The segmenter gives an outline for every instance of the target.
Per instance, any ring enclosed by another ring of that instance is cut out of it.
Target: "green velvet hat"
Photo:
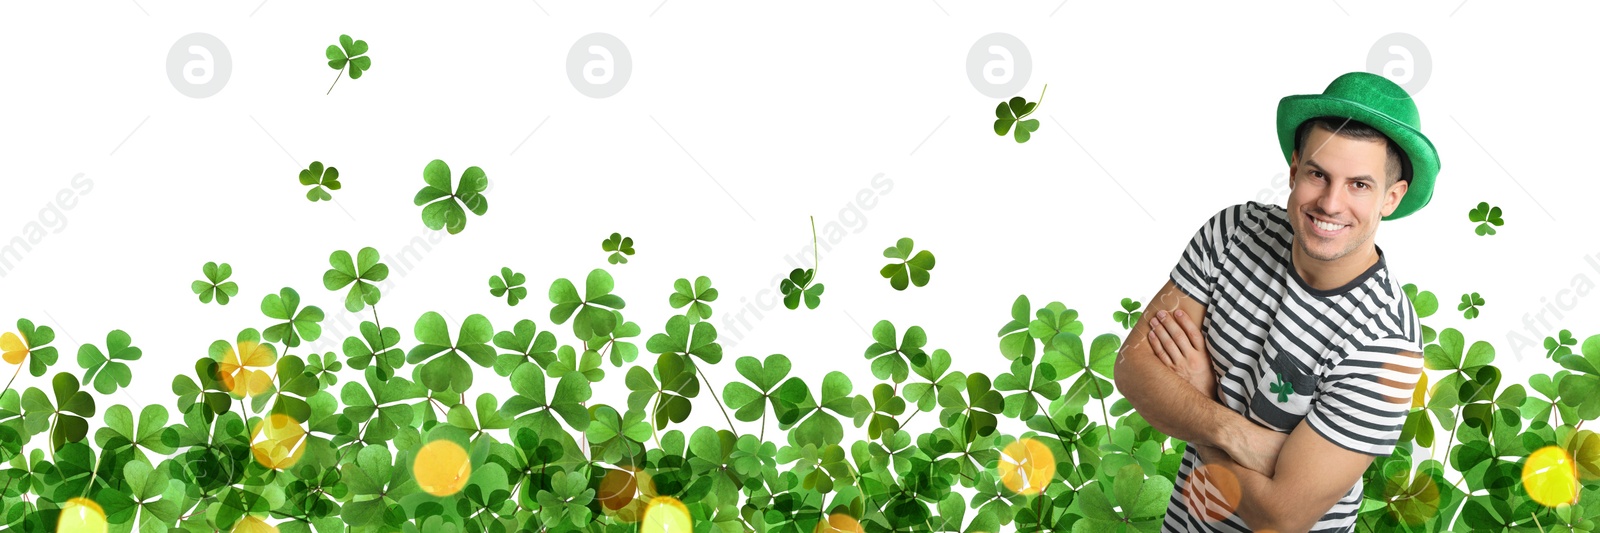
[[[1410,161],[1404,166],[1403,177],[1409,176],[1411,181],[1407,191],[1396,208],[1384,221],[1399,219],[1419,210],[1431,200],[1435,179],[1440,167],[1438,155],[1431,141],[1420,132],[1420,120],[1417,108],[1410,95],[1403,88],[1381,75],[1365,72],[1350,72],[1340,76],[1330,83],[1322,94],[1296,95],[1281,98],[1277,111],[1277,127],[1280,143],[1287,163],[1292,157],[1297,129],[1305,120],[1320,116],[1347,117],[1367,124],[1383,133],[1400,147]]]

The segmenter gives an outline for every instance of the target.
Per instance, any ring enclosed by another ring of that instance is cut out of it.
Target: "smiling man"
[[[1336,78],[1322,94],[1288,96],[1279,102],[1276,132],[1289,167],[1291,190],[1285,206],[1248,202],[1221,209],[1197,231],[1117,356],[1115,385],[1154,428],[1188,443],[1163,531],[1352,531],[1359,510],[1362,474],[1375,457],[1393,453],[1422,366],[1420,327],[1412,304],[1389,271],[1384,252],[1374,241],[1380,223],[1412,214],[1429,202],[1439,166],[1438,154],[1421,130],[1416,107],[1405,90],[1379,75],[1355,71]]]

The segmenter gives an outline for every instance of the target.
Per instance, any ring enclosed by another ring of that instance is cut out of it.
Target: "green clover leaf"
[[[1463,312],[1464,319],[1472,319],[1478,317],[1480,313],[1480,307],[1486,304],[1484,300],[1476,291],[1469,294],[1463,294],[1461,298],[1461,302],[1458,306],[1458,310]]]
[[[493,276],[489,277],[490,295],[497,297],[505,296],[509,305],[516,306],[521,300],[526,298],[527,289],[522,286],[526,279],[525,275],[511,271],[508,267],[502,267],[500,276]]]
[[[1577,340],[1568,329],[1562,329],[1559,333],[1559,338],[1555,337],[1545,337],[1543,345],[1547,352],[1547,358],[1553,359],[1573,353],[1572,346],[1576,346]]]
[[[1036,119],[1027,119],[1037,108],[1042,101],[1044,94],[1042,89],[1040,98],[1038,102],[1027,102],[1022,96],[1016,96],[1007,101],[1002,101],[995,110],[997,119],[994,123],[994,130],[997,135],[1004,136],[1012,131],[1012,126],[1015,125],[1014,137],[1017,143],[1026,143],[1031,137],[1031,133],[1038,130],[1040,122]],[[1043,89],[1047,90],[1047,83]]]
[[[619,233],[614,232],[606,239],[601,242],[603,251],[612,252],[607,259],[610,264],[624,264],[628,262],[626,255],[634,255],[635,251],[633,247],[633,240],[630,236],[625,238]]]
[[[1475,229],[1475,233],[1480,236],[1497,234],[1494,226],[1501,226],[1505,223],[1502,218],[1502,211],[1500,207],[1492,207],[1486,202],[1480,202],[1476,208],[1469,210],[1469,221],[1479,223]]]
[[[1419,319],[1430,317],[1438,310],[1438,299],[1431,291],[1419,290],[1415,284],[1405,284],[1403,288]],[[1423,345],[1433,343],[1438,332],[1426,325],[1421,325]]]
[[[882,320],[873,327],[871,334],[875,342],[865,350],[865,358],[872,361],[871,368],[873,375],[880,379],[891,379],[896,383],[903,383],[908,378],[911,365],[922,365],[926,363],[927,354],[922,348],[928,343],[926,334],[921,326],[911,326],[897,343],[895,326],[887,320]]]
[[[202,269],[206,279],[193,281],[190,287],[202,303],[211,303],[214,298],[219,305],[226,305],[232,297],[237,295],[238,287],[236,283],[229,281],[225,281],[232,273],[231,266],[227,263],[207,262]]]
[[[430,311],[424,314],[415,325],[414,336],[421,344],[413,348],[407,353],[406,362],[413,365],[423,364],[414,370],[420,383],[435,392],[467,392],[473,381],[473,373],[463,354],[482,367],[490,367],[495,363],[496,352],[490,345],[494,331],[488,319],[479,314],[470,315],[462,324],[457,339],[452,343],[448,325],[439,313]]]
[[[820,265],[820,258],[816,235],[814,217],[810,217],[813,236],[813,243],[814,267],[810,269],[795,268],[787,278],[780,281],[779,289],[784,298],[784,304],[788,309],[793,310],[797,309],[802,298],[805,302],[808,309],[815,309],[820,303],[820,296],[824,290],[823,284],[819,283],[812,285]]]
[[[462,174],[453,192],[451,188],[451,173],[447,163],[436,158],[425,167],[423,177],[427,185],[414,196],[414,205],[423,206],[422,219],[428,228],[435,230],[446,229],[451,235],[460,233],[466,225],[466,211],[481,216],[488,210],[488,201],[482,193],[488,188],[488,179],[484,171],[476,166],[469,167]]]
[[[674,293],[669,296],[669,304],[675,309],[689,307],[685,314],[691,323],[710,318],[712,314],[712,309],[708,302],[715,301],[718,296],[717,290],[713,288],[710,278],[703,276],[698,276],[692,286],[687,278],[680,278],[674,282]]]
[[[88,383],[92,381],[95,389],[103,394],[110,394],[116,391],[118,387],[127,387],[131,382],[131,368],[124,361],[134,361],[140,359],[143,351],[131,345],[131,337],[123,330],[113,330],[107,336],[107,348],[104,353],[97,347],[91,344],[81,345],[77,357],[79,365],[87,371],[83,377],[83,382]]]
[[[300,184],[313,187],[306,194],[307,199],[313,202],[331,200],[333,196],[327,191],[340,189],[342,185],[338,180],[339,174],[337,168],[330,166],[326,167],[319,161],[314,161],[309,167],[299,173]]]
[[[1288,401],[1288,396],[1294,393],[1292,386],[1285,378],[1282,373],[1276,373],[1277,380],[1269,385],[1270,392],[1277,394],[1277,401],[1281,403]]]
[[[675,315],[668,319],[664,332],[653,335],[646,343],[646,349],[657,354],[675,353],[686,357],[692,355],[709,364],[715,364],[722,359],[722,346],[716,342],[717,330],[708,322],[699,322],[691,324],[685,316]]]
[[[1127,298],[1123,298],[1121,301],[1122,310],[1113,313],[1113,320],[1126,329],[1131,329],[1139,320],[1143,313],[1139,311],[1142,304],[1138,301]]]
[[[921,288],[928,283],[930,276],[929,271],[935,267],[935,257],[929,250],[923,250],[912,256],[913,240],[909,237],[899,239],[895,246],[886,248],[883,253],[884,257],[902,260],[897,263],[889,263],[880,269],[880,276],[890,279],[891,285],[895,290],[905,290],[909,283]]]
[[[389,274],[388,266],[380,262],[380,254],[375,248],[367,247],[361,249],[353,260],[348,252],[341,250],[333,252],[328,259],[332,268],[324,272],[323,280],[326,290],[337,291],[347,286],[351,287],[345,299],[345,308],[352,313],[361,311],[365,306],[378,304],[382,294],[375,283],[385,280]]]
[[[1000,353],[1008,359],[1026,358],[1031,359],[1035,354],[1037,346],[1033,337],[1029,332],[1030,322],[1030,303],[1026,295],[1019,295],[1012,305],[1011,314],[1012,319],[999,329]]]
[[[549,291],[549,300],[556,306],[551,309],[550,318],[556,324],[563,324],[576,313],[573,325],[574,334],[580,339],[586,341],[615,330],[618,322],[617,314],[612,311],[625,308],[625,301],[617,295],[610,294],[615,287],[613,278],[605,270],[597,268],[591,271],[586,278],[585,295],[580,295],[571,281],[561,278],[553,282]]]
[[[289,347],[299,346],[302,340],[309,341],[316,341],[321,335],[320,323],[324,318],[323,310],[315,306],[307,306],[303,309],[299,309],[300,297],[294,289],[285,286],[278,294],[268,294],[262,301],[261,312],[269,318],[285,321],[271,326],[262,331],[263,338],[268,342],[280,342]]]
[[[368,50],[368,44],[363,40],[353,40],[349,35],[341,35],[339,39],[339,46],[331,45],[324,51],[330,68],[341,71],[328,91],[330,95],[333,87],[344,73],[347,66],[350,79],[358,79],[371,65],[371,60],[369,56],[365,56]]]

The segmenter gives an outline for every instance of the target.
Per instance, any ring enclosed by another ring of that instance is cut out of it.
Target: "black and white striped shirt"
[[[1390,276],[1380,246],[1377,263],[1343,286],[1329,290],[1312,289],[1292,266],[1292,227],[1282,206],[1249,202],[1221,209],[1198,230],[1169,276],[1176,285],[1193,299],[1207,307],[1201,328],[1218,377],[1222,403],[1259,425],[1288,434],[1303,420],[1316,432],[1339,447],[1376,456],[1391,454],[1405,421],[1413,390],[1423,366],[1422,358],[1399,352],[1422,353],[1420,327],[1412,305],[1399,283]],[[1249,531],[1248,526],[1223,505],[1219,491],[1200,476],[1191,481],[1190,473],[1202,464],[1193,447],[1185,452],[1163,527],[1168,532]],[[1313,527],[1312,531],[1352,531],[1361,502],[1362,484],[1359,480]]]

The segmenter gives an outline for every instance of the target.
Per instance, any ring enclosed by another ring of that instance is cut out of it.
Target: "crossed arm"
[[[1374,458],[1333,444],[1302,421],[1288,436],[1256,424],[1215,400],[1216,380],[1198,323],[1206,309],[1168,279],[1131,332],[1116,360],[1116,387],[1154,428],[1194,446],[1204,464],[1230,472],[1239,481],[1239,502],[1227,502],[1237,516],[1254,530],[1307,531],[1354,485]]]

